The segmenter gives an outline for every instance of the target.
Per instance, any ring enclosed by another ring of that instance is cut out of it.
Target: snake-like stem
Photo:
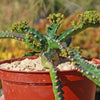
[[[66,32],[61,33],[61,34],[58,38],[57,40],[62,41],[64,41],[70,37],[79,33],[89,27],[100,27],[100,13],[95,11],[87,11],[79,15],[77,19],[74,21],[72,25],[74,27],[72,27],[68,30],[64,31]]]
[[[25,34],[23,33],[13,33],[9,31],[2,31],[0,34],[0,38],[10,38],[22,41],[25,41]]]
[[[82,57],[79,52],[74,50],[74,49],[69,47],[68,49],[67,47],[67,51],[70,57],[70,59],[72,59],[73,63],[74,61],[76,66],[77,66],[78,71],[79,71],[84,74],[84,75],[95,83],[100,86],[100,69],[96,66],[90,64],[85,61]]]

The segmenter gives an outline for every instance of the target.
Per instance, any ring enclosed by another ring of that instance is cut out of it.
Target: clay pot
[[[49,72],[41,71],[30,72],[20,71],[14,71],[10,70],[0,69],[0,78],[2,82],[2,84],[5,100],[55,100],[54,94],[53,94],[51,78],[50,77]],[[62,88],[64,92],[63,97],[64,95],[64,100],[94,100],[95,98],[95,92],[96,86],[92,81],[88,79],[79,72],[75,70],[71,70],[69,71],[58,71],[58,73],[57,73],[60,78],[60,79],[62,82],[63,88]],[[22,60],[26,58],[17,58],[19,59],[14,59],[2,61],[1,60],[0,64],[5,63],[10,63],[17,60]],[[35,59],[38,57],[27,57],[30,59]],[[98,63],[100,63],[100,61],[95,59],[95,60]],[[90,59],[90,60],[94,60],[94,59]]]

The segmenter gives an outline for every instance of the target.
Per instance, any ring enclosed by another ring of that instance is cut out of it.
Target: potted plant
[[[29,71],[14,71],[10,70],[0,69],[0,77],[2,81],[2,84],[4,92],[5,100],[28,100],[26,99],[33,100],[94,100],[95,94],[95,90],[96,84],[100,86],[100,69],[96,66],[90,64],[86,62],[82,56],[81,56],[79,51],[68,46],[71,42],[71,37],[76,34],[79,33],[89,27],[99,27],[100,25],[100,13],[96,11],[87,11],[78,15],[78,18],[73,22],[72,23],[72,27],[64,32],[62,32],[58,37],[57,32],[57,30],[60,26],[63,20],[64,16],[64,15],[60,13],[56,14],[53,14],[48,17],[52,24],[47,28],[47,31],[46,36],[33,29],[35,28],[31,28],[28,26],[26,21],[18,22],[19,23],[14,23],[10,31],[1,32],[0,34],[0,38],[11,38],[19,40],[26,42],[26,44],[35,52],[31,52],[27,53],[24,57],[16,59],[7,60],[5,61],[1,61],[0,64],[5,63],[10,63],[17,60],[22,60],[26,58],[26,55],[28,59],[35,59],[38,57],[32,55],[37,54],[41,57],[41,62],[44,67],[49,69],[50,70],[46,72],[42,71],[27,72]],[[61,55],[65,59],[66,56],[70,61],[74,62],[75,66],[77,66],[76,69],[67,71],[58,71],[56,67],[59,64]],[[94,60],[100,64],[100,61],[95,59],[91,59]]]

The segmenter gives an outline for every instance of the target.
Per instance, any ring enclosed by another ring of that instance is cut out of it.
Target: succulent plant
[[[39,53],[41,58],[42,65],[50,69],[50,74],[53,86],[53,91],[55,96],[55,100],[62,100],[64,99],[63,95],[62,86],[58,76],[57,75],[57,71],[56,66],[59,62],[60,55],[61,56],[67,57],[72,60],[70,61],[76,62],[74,63],[77,67],[78,72],[79,71],[88,78],[100,86],[100,69],[97,69],[99,68],[95,66],[87,63],[81,56],[79,51],[74,49],[70,47],[69,46],[71,42],[71,37],[74,35],[79,33],[89,27],[99,27],[100,25],[100,13],[96,11],[85,11],[87,12],[83,12],[78,15],[76,20],[72,22],[72,27],[64,32],[60,33],[62,34],[58,36],[57,34],[57,30],[60,26],[63,21],[64,15],[60,13],[56,14],[51,14],[48,18],[52,24],[47,28],[47,30],[46,35],[44,35],[41,33],[40,33],[33,28],[31,28],[28,26],[26,21],[22,21],[14,24],[13,25],[10,31],[1,32],[0,34],[0,38],[10,38],[15,39],[26,42],[26,44],[34,51],[24,55],[27,56],[32,56],[36,53]]]

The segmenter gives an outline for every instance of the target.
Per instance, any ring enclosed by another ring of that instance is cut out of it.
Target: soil
[[[5,69],[11,70],[22,71],[49,71],[49,69],[43,67],[41,63],[41,58],[40,57],[38,58],[33,60],[31,59],[27,59],[27,58],[21,61],[15,61],[11,63],[5,63],[0,65],[0,68]],[[72,62],[68,59],[61,59],[61,61],[59,65],[57,66],[57,70],[69,70],[76,69],[76,66],[74,66],[73,62]],[[95,64],[95,62],[91,61],[87,61],[87,62],[96,66],[97,66],[99,65]]]

